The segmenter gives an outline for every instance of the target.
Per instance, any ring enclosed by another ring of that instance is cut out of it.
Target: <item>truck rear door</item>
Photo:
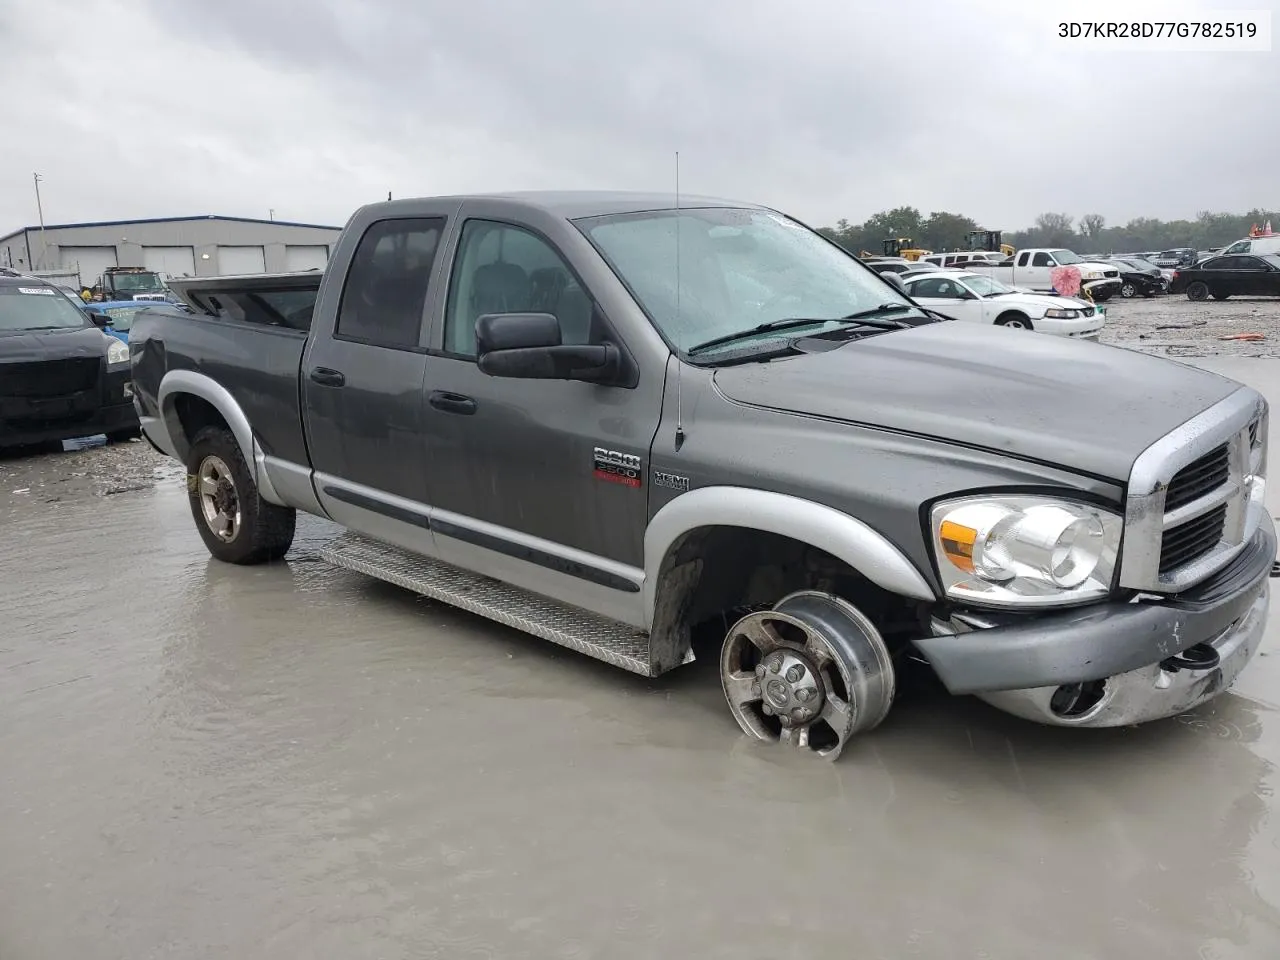
[[[439,284],[440,260],[438,254],[457,201],[424,202],[412,215],[381,219],[353,219],[340,241],[321,291],[301,372],[307,440],[317,497],[329,516],[345,526],[428,555],[435,553],[426,518],[430,500],[423,414],[423,383],[426,360],[426,318]]]

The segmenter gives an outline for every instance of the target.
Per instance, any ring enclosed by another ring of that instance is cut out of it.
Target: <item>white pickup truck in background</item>
[[[1068,249],[1029,248],[1020,250],[1012,257],[998,264],[992,265],[969,263],[966,268],[989,276],[1009,286],[1041,292],[1053,292],[1052,270],[1060,266],[1072,266],[1080,270],[1082,292],[1087,291],[1094,301],[1103,302],[1118,292],[1122,284],[1117,268],[1102,262],[1085,260]]]

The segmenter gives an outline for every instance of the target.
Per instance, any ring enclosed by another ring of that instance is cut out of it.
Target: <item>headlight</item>
[[[1079,311],[1070,309],[1051,308],[1045,312],[1045,317],[1059,319],[1076,319],[1079,315]]]
[[[931,511],[931,532],[941,581],[948,598],[1001,607],[1045,607],[1066,605],[1101,598],[1109,593],[1117,563],[1123,525],[1120,515],[1088,504],[1024,495],[991,495],[964,498],[937,504]]]
[[[109,337],[110,342],[107,349],[107,360],[108,364],[128,363],[130,359],[130,354],[129,347],[125,343],[114,337]]]
[[[1102,274],[1095,270],[1089,270],[1085,271],[1081,271],[1082,280],[1094,280],[1102,278]]]

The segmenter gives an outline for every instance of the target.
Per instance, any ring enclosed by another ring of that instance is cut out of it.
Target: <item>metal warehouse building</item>
[[[82,284],[91,286],[108,266],[141,267],[172,277],[298,271],[324,267],[341,227],[212,215],[27,227],[0,238],[0,265],[26,271],[78,273]]]

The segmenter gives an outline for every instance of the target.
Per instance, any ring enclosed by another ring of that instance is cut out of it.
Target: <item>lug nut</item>
[[[784,714],[779,716],[779,720],[780,724],[784,727],[789,727],[791,724],[791,719],[786,715]]]
[[[766,671],[764,664],[758,664],[755,669],[755,675],[758,677],[763,677]]]
[[[776,674],[780,672],[782,661],[781,656],[776,656],[771,659],[768,666],[769,671]]]
[[[755,696],[760,696],[762,691],[759,681],[754,681],[751,686],[751,693]]]
[[[814,695],[814,690],[809,687],[800,687],[795,692],[795,698],[803,702],[806,702],[812,699]]]
[[[803,678],[805,674],[805,668],[800,664],[794,664],[787,672],[786,676],[789,681],[793,683],[797,682]]]
[[[762,712],[766,715],[772,716],[774,713],[772,706],[766,702],[762,706]]]
[[[811,714],[808,708],[804,707],[797,707],[792,711],[792,715],[796,721],[801,722],[809,719]]]

